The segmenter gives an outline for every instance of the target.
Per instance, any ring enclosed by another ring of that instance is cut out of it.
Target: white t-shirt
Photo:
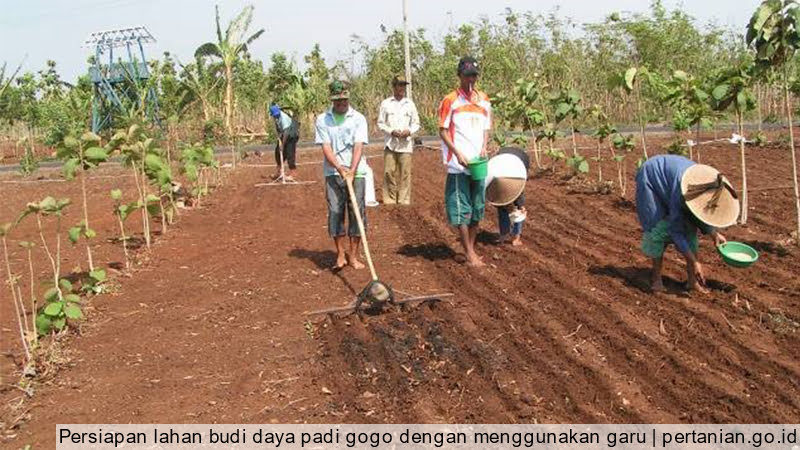
[[[464,155],[467,160],[471,160],[479,156],[484,144],[484,133],[491,128],[491,106],[488,96],[482,92],[473,89],[469,98],[463,90],[459,89],[445,96],[439,107],[439,127],[447,129],[455,148]],[[456,157],[443,142],[442,146],[443,162],[448,168],[448,173],[469,173],[468,169],[462,166]]]

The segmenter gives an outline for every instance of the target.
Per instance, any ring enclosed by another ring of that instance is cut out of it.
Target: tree
[[[234,77],[233,69],[240,56],[248,51],[248,46],[265,32],[262,28],[245,38],[252,20],[254,7],[248,4],[229,24],[224,34],[222,33],[218,5],[215,9],[216,13],[216,26],[217,42],[206,42],[195,50],[195,57],[216,57],[223,63],[226,86],[224,102],[225,110],[225,126],[228,134],[231,138],[234,134],[233,121],[234,99],[233,97]],[[233,164],[235,168],[236,159],[234,154]]]
[[[738,127],[740,151],[742,178],[741,213],[740,222],[746,225],[748,217],[748,195],[743,117],[745,113],[755,108],[755,99],[750,89],[752,85],[754,67],[751,60],[745,60],[727,70],[722,72],[712,92],[712,97],[715,110],[723,111],[732,106],[734,110]]]
[[[789,129],[792,170],[797,219],[797,244],[800,245],[800,190],[798,186],[797,165],[790,94],[790,84],[789,65],[800,44],[800,9],[796,0],[764,0],[757,9],[751,19],[747,29],[746,42],[756,50],[756,62],[761,69],[781,69],[784,95],[784,101]]]

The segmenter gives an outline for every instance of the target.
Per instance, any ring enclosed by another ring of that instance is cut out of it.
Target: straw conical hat
[[[716,169],[707,165],[697,164],[688,168],[684,173],[681,180],[681,190],[685,201],[688,208],[699,220],[708,225],[717,228],[723,228],[728,227],[736,223],[740,212],[740,206],[736,192],[728,180]]]
[[[527,177],[527,171],[521,159],[513,154],[500,154],[491,158],[488,162],[486,184],[486,201],[493,206],[504,206],[509,204],[518,198],[525,188]]]

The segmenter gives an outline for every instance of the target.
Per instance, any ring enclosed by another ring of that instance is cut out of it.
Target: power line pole
[[[411,66],[409,42],[408,31],[408,21],[407,4],[408,0],[403,0],[403,17],[404,39],[405,67],[405,76],[407,82],[412,83],[411,74]],[[412,85],[410,84],[407,87],[407,97],[412,100]]]

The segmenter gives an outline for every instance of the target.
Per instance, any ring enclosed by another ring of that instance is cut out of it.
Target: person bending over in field
[[[278,106],[278,105],[274,104],[269,107],[270,116],[274,119],[276,128],[277,140],[275,150],[275,159],[278,166],[278,171],[273,178],[276,179],[283,173],[281,165],[288,166],[288,170],[284,173],[288,181],[293,179],[296,168],[296,148],[299,138],[299,123]]]
[[[523,149],[514,147],[503,147],[489,160],[488,165],[486,183],[486,201],[498,209],[499,238],[498,243],[502,244],[510,241],[513,246],[522,246],[521,236],[523,223],[526,217],[525,200],[525,189],[530,162],[529,156]]]
[[[717,246],[725,242],[725,237],[717,230],[733,225],[739,216],[740,208],[737,194],[728,180],[713,167],[697,164],[686,158],[675,155],[660,155],[648,159],[636,174],[636,205],[638,218],[643,230],[641,249],[652,261],[653,267],[651,285],[654,292],[663,291],[662,270],[664,250],[669,244],[673,244],[684,257],[687,265],[687,289],[707,293],[703,268],[698,258],[698,231],[711,235]]]
[[[480,267],[485,265],[475,250],[480,222],[485,214],[485,197],[484,180],[473,179],[468,167],[470,161],[487,155],[488,134],[491,127],[491,107],[488,95],[474,88],[479,74],[478,63],[473,57],[465,56],[459,62],[457,71],[460,82],[460,87],[446,96],[442,101],[439,108],[439,129],[442,142],[443,163],[447,166],[447,174],[445,190],[445,203],[447,219],[451,225],[458,228],[461,242],[464,248],[468,265],[475,267]]]
[[[363,145],[368,143],[368,128],[365,116],[349,106],[349,91],[345,82],[333,81],[329,87],[332,107],[317,117],[315,125],[315,141],[322,146],[324,156],[323,165],[328,213],[328,230],[335,243],[337,254],[335,269],[341,269],[348,264],[355,269],[363,269],[364,265],[357,259],[361,238],[354,212],[351,206],[345,179],[352,180],[357,203],[366,229],[367,223],[365,212],[365,187],[366,163],[362,156]],[[348,217],[348,226],[345,230],[345,213]]]

